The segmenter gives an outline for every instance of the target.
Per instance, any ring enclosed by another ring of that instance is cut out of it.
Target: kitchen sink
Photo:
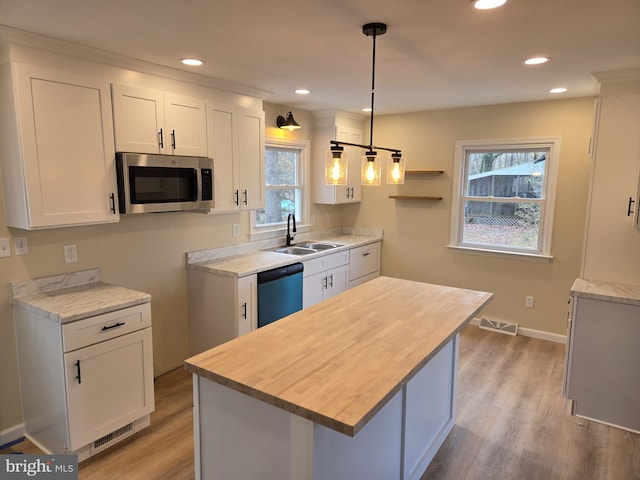
[[[310,254],[317,253],[317,250],[309,248],[298,246],[292,246],[288,247],[280,247],[273,250],[274,252],[281,253],[296,255],[306,255]]]
[[[326,250],[344,246],[341,244],[329,242],[302,242],[294,245],[297,246],[318,250]]]
[[[324,242],[308,241],[298,243],[291,246],[279,247],[271,250],[275,252],[296,255],[307,255],[343,246],[342,244],[330,242]]]

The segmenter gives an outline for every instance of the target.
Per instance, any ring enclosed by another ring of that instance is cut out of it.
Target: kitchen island
[[[283,480],[355,479],[412,479],[420,477],[454,425],[459,331],[492,299],[493,294],[385,277],[379,277],[332,298],[186,360],[185,365],[194,377],[194,419],[196,478]]]

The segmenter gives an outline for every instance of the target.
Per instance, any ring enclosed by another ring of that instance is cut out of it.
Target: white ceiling
[[[387,22],[388,32],[377,38],[376,73],[376,113],[388,113],[559,98],[547,92],[551,87],[564,86],[570,90],[562,96],[584,96],[597,94],[597,85],[590,73],[640,67],[640,0],[510,0],[504,7],[489,11],[476,11],[467,0],[57,0],[0,0],[0,24],[178,69],[185,69],[177,59],[194,56],[207,61],[198,71],[205,75],[273,92],[265,100],[313,111],[337,108],[357,112],[370,103],[372,39],[362,34],[361,25],[370,22]],[[530,67],[521,64],[526,57],[542,54],[553,58],[548,64]],[[292,92],[301,86],[313,90],[310,96],[300,97]]]

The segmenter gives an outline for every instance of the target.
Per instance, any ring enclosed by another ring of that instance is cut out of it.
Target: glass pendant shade
[[[325,184],[330,185],[347,185],[347,162],[346,153],[343,147],[332,146],[330,150],[326,152],[325,167]]]
[[[394,153],[390,158],[387,169],[387,184],[404,184],[405,168],[405,160],[400,153]]]
[[[380,160],[375,152],[368,151],[362,158],[361,181],[362,185],[379,186],[381,178],[381,169]]]

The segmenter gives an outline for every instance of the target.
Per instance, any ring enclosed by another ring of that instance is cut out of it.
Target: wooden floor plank
[[[422,478],[428,480],[640,480],[640,435],[569,415],[569,402],[561,397],[564,345],[519,336],[513,337],[468,326],[461,335],[457,410],[456,425]],[[151,417],[151,426],[81,464],[79,478],[83,480],[127,479],[156,480],[189,480],[194,479],[191,375],[181,368],[156,378],[156,410]],[[1,452],[41,453],[30,442],[24,441]]]

